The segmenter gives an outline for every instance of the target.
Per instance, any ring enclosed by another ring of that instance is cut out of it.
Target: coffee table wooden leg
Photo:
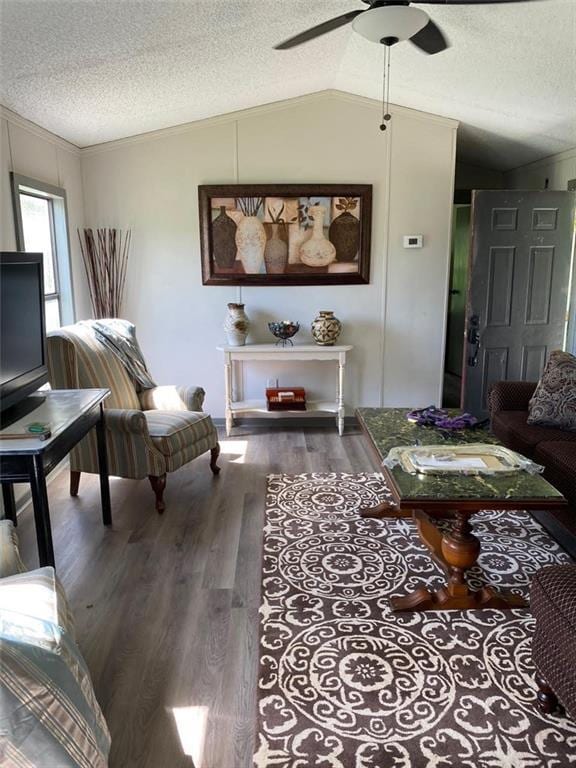
[[[497,592],[493,587],[487,586],[479,590],[472,590],[468,587],[465,577],[466,572],[476,564],[480,551],[480,542],[473,533],[469,518],[474,513],[460,510],[455,512],[455,520],[451,531],[443,534],[426,515],[420,512],[414,513],[422,541],[426,544],[435,560],[447,571],[448,580],[446,585],[435,591],[420,586],[407,596],[390,599],[393,611],[451,610],[456,609],[462,610],[478,608],[511,608],[524,607],[528,604],[524,599],[516,595],[504,595]]]

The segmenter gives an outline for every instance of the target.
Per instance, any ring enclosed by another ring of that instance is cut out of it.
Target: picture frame
[[[198,191],[203,285],[263,286],[368,284],[370,280],[370,262],[372,195],[372,184],[229,184],[225,185],[200,185]]]

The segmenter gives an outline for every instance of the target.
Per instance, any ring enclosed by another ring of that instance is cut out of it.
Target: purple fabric
[[[407,415],[407,419],[414,422],[419,425],[425,425],[434,426],[440,429],[456,430],[473,427],[478,424],[478,420],[472,415],[468,413],[464,413],[451,417],[446,410],[437,408],[433,406],[429,407],[410,411]]]

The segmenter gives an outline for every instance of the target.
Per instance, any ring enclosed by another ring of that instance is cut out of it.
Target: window
[[[43,255],[46,331],[53,330],[63,325],[74,321],[66,207],[66,195],[63,189],[40,182],[15,174],[11,174],[18,250],[32,252],[41,252]]]

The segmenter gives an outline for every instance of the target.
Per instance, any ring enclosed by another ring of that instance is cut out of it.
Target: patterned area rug
[[[536,691],[530,649],[534,623],[527,609],[458,611],[391,614],[387,603],[390,595],[400,595],[422,582],[436,588],[444,576],[428,555],[410,519],[380,520],[360,519],[357,511],[390,496],[380,474],[306,474],[269,476],[264,539],[256,765],[260,768],[555,768],[576,765],[576,723],[559,716],[541,716],[535,708]],[[541,566],[570,560],[527,513],[486,511],[473,518],[475,532],[482,541],[482,552],[472,580],[480,587],[488,574],[491,584],[526,595],[531,577]]]

